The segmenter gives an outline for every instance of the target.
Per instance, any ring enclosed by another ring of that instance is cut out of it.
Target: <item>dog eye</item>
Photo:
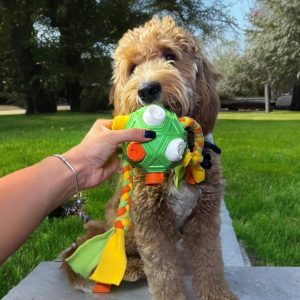
[[[164,59],[165,57],[166,61],[175,61],[176,59],[176,55],[170,52],[168,52],[164,54]]]
[[[129,75],[133,74],[134,71],[137,65],[136,64],[132,64],[129,69]]]

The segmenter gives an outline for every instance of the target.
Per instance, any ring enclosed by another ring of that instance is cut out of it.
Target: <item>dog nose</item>
[[[141,100],[145,103],[151,103],[158,99],[159,96],[161,91],[161,86],[159,82],[156,82],[155,81],[151,82],[142,84],[138,91],[138,94]]]

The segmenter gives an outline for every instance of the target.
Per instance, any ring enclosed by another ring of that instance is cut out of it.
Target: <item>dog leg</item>
[[[123,280],[131,282],[133,282],[143,278],[145,278],[144,268],[143,266],[143,262],[140,257],[136,257],[132,256],[134,257],[127,257],[127,265]]]
[[[126,234],[126,245],[127,265],[123,280],[133,282],[145,277],[145,275],[143,265],[141,258],[137,249],[136,240],[134,233],[134,226],[132,226]]]
[[[176,248],[176,244],[179,239],[179,232],[174,228],[173,214],[163,196],[163,187],[145,187],[136,183],[137,188],[133,199],[132,214],[133,221],[135,225],[135,237],[138,250],[144,265],[144,269],[152,295],[154,300],[187,300],[186,292],[184,287],[183,274],[183,266],[178,252]]]
[[[220,237],[219,235],[220,227],[219,208],[211,205],[211,201],[205,201],[205,195],[201,200],[201,204],[199,204],[184,227],[184,238],[183,243],[188,262],[189,261],[193,276],[193,285],[195,293],[200,300],[237,300],[236,296],[231,292],[224,277],[223,263],[222,258]]]
[[[136,235],[139,252],[144,264],[144,269],[153,298],[153,300],[187,300],[183,279],[183,271],[180,258],[177,252],[175,238],[167,231],[170,229],[162,229],[158,224],[153,222],[150,230],[146,228],[140,231],[136,227]],[[154,217],[152,221],[156,221]]]

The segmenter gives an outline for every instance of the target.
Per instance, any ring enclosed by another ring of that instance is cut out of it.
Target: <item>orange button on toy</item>
[[[164,173],[162,172],[153,172],[151,173],[146,173],[145,178],[145,184],[148,185],[154,186],[155,185],[162,184],[164,180]]]
[[[127,155],[129,159],[135,162],[139,162],[141,161],[145,158],[146,154],[145,150],[144,149],[141,144],[142,143],[136,142],[130,142],[127,148]]]

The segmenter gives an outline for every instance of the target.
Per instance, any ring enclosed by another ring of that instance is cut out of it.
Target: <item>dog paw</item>
[[[143,268],[143,264],[140,258],[129,258],[127,262],[127,267],[124,276],[123,280],[133,282],[145,277],[144,271]]]
[[[169,296],[164,295],[163,297],[162,295],[156,296],[154,294],[152,300],[188,300],[188,299],[184,294],[180,293],[179,292],[176,296],[172,295],[173,296],[167,295]]]
[[[212,291],[208,294],[207,295],[203,295],[201,296],[201,300],[238,300],[237,296],[233,294],[230,290],[225,288],[226,289],[217,289]]]

